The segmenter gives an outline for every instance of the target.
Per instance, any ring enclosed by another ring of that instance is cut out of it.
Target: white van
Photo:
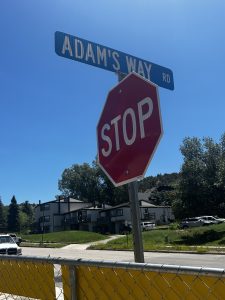
[[[143,231],[145,231],[150,230],[155,228],[155,222],[153,221],[147,221],[149,222],[145,221],[147,222],[141,222],[141,227]]]

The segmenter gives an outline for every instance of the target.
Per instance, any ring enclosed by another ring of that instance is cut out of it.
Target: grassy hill
[[[102,240],[108,237],[105,236],[94,232],[80,231],[63,231],[61,232],[45,233],[42,235],[43,234],[22,235],[22,240],[27,242],[34,243],[38,243],[42,242],[42,238],[45,243],[61,243],[66,244],[79,243],[79,244]]]
[[[184,230],[171,228],[165,229],[155,229],[147,232],[143,232],[143,243],[145,251],[158,250],[174,250],[181,251],[183,250],[188,251],[207,252],[212,249],[215,251],[225,251],[225,223],[220,224],[208,226],[204,226],[196,228]],[[132,234],[122,237],[116,240],[111,241],[103,245],[103,244],[90,247],[93,249],[103,249],[124,250],[133,249],[133,243]]]

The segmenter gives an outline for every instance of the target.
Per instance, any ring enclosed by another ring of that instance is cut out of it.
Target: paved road
[[[79,249],[79,246],[75,247],[57,249],[49,248],[35,248],[23,247],[23,255],[28,256],[42,256],[47,257],[47,256],[59,258],[80,259],[105,260],[108,261],[115,261],[134,262],[134,255],[132,251],[118,251],[96,250],[91,250]],[[145,263],[162,264],[176,265],[183,266],[191,266],[213,268],[225,268],[225,255],[198,254],[172,253],[145,252]]]

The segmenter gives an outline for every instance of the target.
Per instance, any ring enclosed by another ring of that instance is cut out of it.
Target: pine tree
[[[11,200],[11,202],[9,206],[8,217],[8,229],[9,231],[13,231],[17,232],[20,231],[20,224],[19,211],[19,207],[16,199],[14,195]]]
[[[4,206],[2,202],[1,197],[0,198],[0,229],[1,231],[4,230],[5,226],[5,217],[4,210]]]

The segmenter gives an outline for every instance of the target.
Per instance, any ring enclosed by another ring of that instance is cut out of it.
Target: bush
[[[169,226],[170,231],[171,230],[175,230],[179,229],[179,223],[175,222],[176,223],[171,223]]]
[[[185,244],[190,245],[199,245],[215,241],[216,240],[218,240],[223,237],[224,233],[224,232],[215,231],[214,229],[204,231],[200,230],[193,232],[189,232],[189,233],[182,236],[181,237],[182,240]]]

